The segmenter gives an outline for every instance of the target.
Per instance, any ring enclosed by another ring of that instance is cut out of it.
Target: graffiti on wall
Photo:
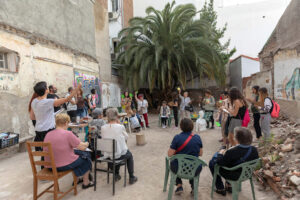
[[[277,80],[276,89],[276,97],[279,98],[289,100],[300,101],[300,68],[294,68],[291,72],[290,70],[290,74],[286,76],[283,76],[283,80],[278,82]]]
[[[99,108],[100,106],[101,88],[100,81],[96,76],[83,73],[82,73],[75,71],[75,81],[74,86],[75,86],[79,83],[81,83],[82,84],[83,94],[85,96],[89,95],[91,93],[91,89],[95,89],[96,91],[96,103]]]

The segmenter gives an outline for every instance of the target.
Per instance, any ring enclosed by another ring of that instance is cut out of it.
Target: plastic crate
[[[19,134],[17,133],[7,132],[6,134],[9,136],[6,138],[1,138],[0,141],[0,149],[4,149],[4,148],[12,146],[19,143]]]

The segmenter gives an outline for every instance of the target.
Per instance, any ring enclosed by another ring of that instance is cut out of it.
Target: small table
[[[88,123],[78,123],[80,124],[76,123],[69,123],[68,127],[70,128],[72,132],[76,134],[78,137],[79,132],[80,134],[80,130],[81,128],[85,129],[83,128],[88,127]]]

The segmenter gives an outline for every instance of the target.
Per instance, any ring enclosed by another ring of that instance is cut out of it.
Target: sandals
[[[86,189],[95,185],[94,184],[93,182],[89,182],[89,184],[88,185],[84,185],[83,183],[82,188],[82,189]]]

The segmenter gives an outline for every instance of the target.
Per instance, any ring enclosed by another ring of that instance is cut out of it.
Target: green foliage
[[[157,10],[152,7],[146,9],[147,16],[143,18],[141,17],[135,17],[130,20],[130,26],[124,29],[119,33],[120,41],[118,48],[119,52],[116,62],[124,66],[122,73],[124,82],[129,88],[135,90],[147,84],[151,90],[157,88],[164,90],[169,90],[173,88],[177,85],[181,85],[184,88],[188,79],[192,80],[196,76],[201,76],[205,75],[212,79],[219,80],[225,80],[224,65],[222,57],[212,45],[211,38],[218,38],[215,31],[211,31],[209,24],[204,20],[196,19],[197,11],[193,4],[188,4],[175,6],[175,2],[168,3],[162,11]]]

